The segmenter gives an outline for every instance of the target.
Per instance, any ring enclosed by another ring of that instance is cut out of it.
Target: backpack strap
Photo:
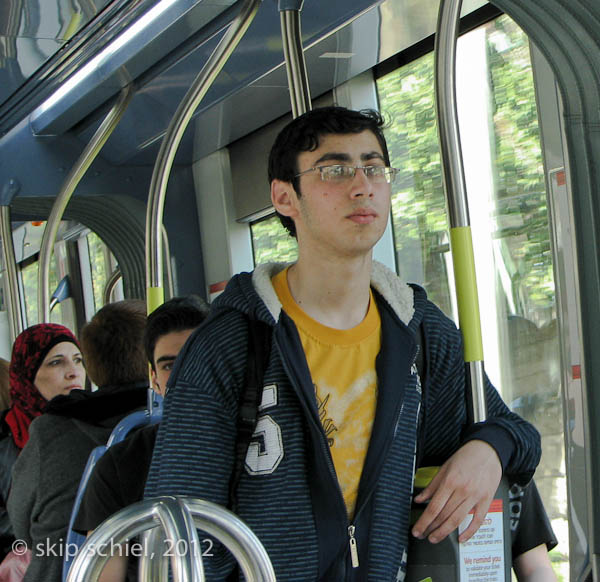
[[[245,383],[245,390],[242,389],[239,399],[235,453],[235,462],[229,486],[229,497],[230,507],[233,512],[237,514],[237,490],[244,467],[247,452],[258,418],[258,411],[261,401],[264,375],[269,360],[272,340],[272,327],[265,322],[256,319],[251,311],[248,317],[248,346]],[[417,438],[417,468],[423,455],[422,444],[424,438],[426,421],[425,396],[426,374],[423,323],[418,326],[416,341],[418,349],[416,360],[416,364],[421,383],[421,410]]]
[[[233,512],[237,514],[237,490],[244,467],[247,451],[256,426],[258,415],[258,410],[262,400],[263,380],[270,354],[272,339],[272,327],[265,322],[255,319],[253,312],[251,311],[248,318],[248,347],[245,382],[239,397],[235,453],[235,462],[229,486],[229,497],[230,507]]]

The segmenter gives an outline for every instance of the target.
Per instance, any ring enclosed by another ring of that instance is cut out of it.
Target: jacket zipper
[[[335,484],[345,510],[346,521],[349,525],[347,530],[351,547],[352,565],[353,568],[358,567],[358,556],[356,540],[354,537],[355,526],[351,525],[340,484],[337,477],[330,452],[324,439],[320,437],[319,441],[321,450],[325,457],[327,466]],[[285,352],[281,348],[278,342],[274,335],[273,342],[279,350],[284,370],[297,393],[302,394],[303,392],[302,388],[296,385],[295,378],[290,372]],[[313,415],[308,416],[324,436],[323,429],[319,419],[315,420]],[[356,559],[356,567],[354,564],[354,556]],[[352,536],[350,536],[350,530],[352,530]]]
[[[359,559],[357,542],[355,537],[356,529],[355,525],[350,523],[350,519],[346,508],[346,518],[349,524],[347,529],[352,569],[358,568],[360,564]],[[323,439],[320,439],[321,448],[325,455],[328,467],[337,485],[337,489],[345,508],[342,491],[338,480],[330,453]],[[294,378],[289,369],[284,352],[274,336],[273,342],[279,350],[284,369],[291,383],[295,385]],[[371,488],[364,500],[360,508],[354,515],[355,522],[362,508],[366,506],[375,489]],[[403,409],[403,404],[401,404],[395,420],[392,438],[394,438],[397,424]],[[417,345],[411,367],[416,363],[419,348]],[[415,457],[413,457],[413,474],[414,474],[416,458],[416,442],[415,445]],[[316,425],[323,431],[320,421]],[[296,390],[302,392],[301,388],[295,386]],[[313,417],[311,421],[316,422]]]
[[[351,524],[348,528],[349,543],[350,549],[351,560],[352,568],[359,568],[359,560],[358,553],[357,544],[356,540],[354,536],[355,530],[355,526]]]

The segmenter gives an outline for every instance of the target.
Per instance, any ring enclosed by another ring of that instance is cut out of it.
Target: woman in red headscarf
[[[12,467],[18,455],[29,439],[29,427],[34,418],[42,414],[49,400],[60,394],[67,394],[74,389],[84,389],[85,373],[81,352],[77,340],[70,330],[62,325],[48,323],[31,326],[16,338],[13,348],[9,369],[11,407],[0,414],[0,562],[12,543],[12,533],[6,509]]]

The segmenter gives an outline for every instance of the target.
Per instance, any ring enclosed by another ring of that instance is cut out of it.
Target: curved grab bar
[[[275,574],[266,551],[256,536],[237,516],[225,508],[209,502],[184,496],[163,496],[142,501],[121,510],[101,524],[88,538],[73,561],[67,582],[95,582],[109,558],[107,548],[118,545],[144,531],[162,527],[165,533],[164,539],[152,532],[151,538],[161,544],[165,538],[175,548],[181,540],[189,551],[172,553],[170,557],[174,582],[202,582],[204,578],[201,553],[196,527],[212,535],[227,547],[239,564],[247,582],[276,582]],[[157,559],[161,562],[164,552],[155,549],[154,544],[143,551],[141,570],[147,572],[153,571],[147,564]]]
[[[163,302],[163,265],[161,249],[161,228],[168,180],[178,146],[195,111],[218,74],[252,22],[261,0],[243,0],[240,12],[226,32],[180,103],[168,127],[160,148],[154,168],[149,193],[146,220],[146,273],[148,313],[150,313]]]
[[[132,95],[131,86],[127,86],[121,92],[118,98],[94,134],[92,138],[71,170],[55,200],[43,233],[41,244],[38,271],[38,322],[43,323],[50,321],[49,273],[51,256],[59,225],[71,197],[80,181],[119,122],[128,105]]]
[[[301,34],[300,12],[302,8],[302,2],[280,2],[280,20],[283,48],[292,109],[292,116],[295,118],[311,109],[311,100],[308,77],[302,43]]]
[[[122,273],[118,265],[113,271],[109,277],[105,285],[103,292],[103,304],[105,305],[111,302],[110,300],[113,292],[115,288],[118,283],[122,278]]]

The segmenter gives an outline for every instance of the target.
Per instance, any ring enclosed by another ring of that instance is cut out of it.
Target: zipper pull
[[[359,560],[358,556],[357,543],[354,534],[355,530],[355,526],[351,525],[348,528],[348,533],[349,539],[351,560],[352,568],[357,568],[359,565]]]

